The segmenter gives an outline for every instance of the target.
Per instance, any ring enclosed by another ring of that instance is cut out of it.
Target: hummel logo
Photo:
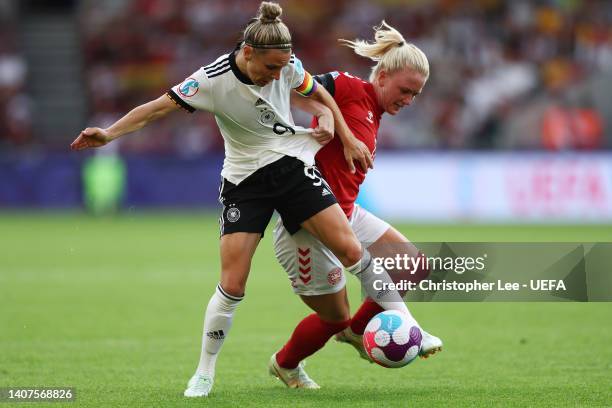
[[[267,103],[262,98],[258,98],[256,102],[255,103],[256,108],[257,106],[266,105]]]
[[[373,117],[373,113],[370,111],[368,111],[368,117],[365,119],[368,121],[373,124],[374,124],[373,119],[372,121]]]
[[[322,192],[322,196],[325,196],[330,194],[332,193],[328,190],[329,189],[323,188]]]
[[[212,331],[207,333],[207,337],[218,340],[223,340],[225,337],[223,330],[218,330],[220,331]]]

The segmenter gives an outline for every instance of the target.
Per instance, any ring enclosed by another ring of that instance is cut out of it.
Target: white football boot
[[[373,362],[367,353],[363,345],[363,341],[362,340],[363,336],[356,334],[348,327],[335,335],[335,341],[348,344],[354,347],[358,352],[361,358],[373,364]]]
[[[212,378],[206,375],[195,373],[191,378],[188,383],[187,388],[184,392],[184,397],[207,397],[211,391],[214,381]]]
[[[443,344],[440,338],[436,337],[421,329],[422,337],[421,348],[419,352],[419,356],[425,359],[438,352],[442,351]]]
[[[305,362],[303,361],[299,363],[298,367],[292,369],[288,369],[280,367],[276,359],[276,352],[270,359],[268,366],[269,374],[281,380],[287,387],[292,388],[314,389],[318,389],[321,387],[308,376],[304,369]]]

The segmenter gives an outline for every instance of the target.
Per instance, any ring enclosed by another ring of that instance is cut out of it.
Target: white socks
[[[198,367],[195,373],[214,378],[216,360],[221,347],[232,325],[234,311],[243,298],[230,295],[223,290],[219,283],[214,293],[209,302],[205,313],[201,355]]]
[[[346,271],[357,277],[360,281],[363,289],[369,297],[373,299],[376,303],[386,310],[395,310],[406,314],[416,322],[414,318],[411,314],[399,293],[395,290],[376,290],[374,286],[379,287],[380,283],[375,285],[375,281],[380,281],[383,283],[392,283],[393,281],[386,270],[381,273],[375,273],[371,255],[364,247],[361,260],[354,265],[346,268]]]

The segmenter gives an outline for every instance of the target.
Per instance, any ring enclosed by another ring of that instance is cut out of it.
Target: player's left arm
[[[330,142],[334,136],[334,118],[332,112],[328,107],[314,99],[302,96],[296,92],[291,92],[291,105],[316,117],[318,125],[313,131],[311,135],[319,144],[324,145]]]

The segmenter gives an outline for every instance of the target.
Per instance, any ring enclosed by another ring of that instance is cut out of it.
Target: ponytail
[[[429,76],[429,64],[426,56],[418,47],[411,43],[407,43],[401,33],[383,21],[380,26],[374,27],[375,33],[375,41],[372,43],[359,39],[352,41],[341,39],[340,42],[354,50],[356,54],[369,58],[377,63],[372,69],[370,77],[370,82],[372,82],[380,71],[393,72],[409,67],[421,74],[426,80]]]

